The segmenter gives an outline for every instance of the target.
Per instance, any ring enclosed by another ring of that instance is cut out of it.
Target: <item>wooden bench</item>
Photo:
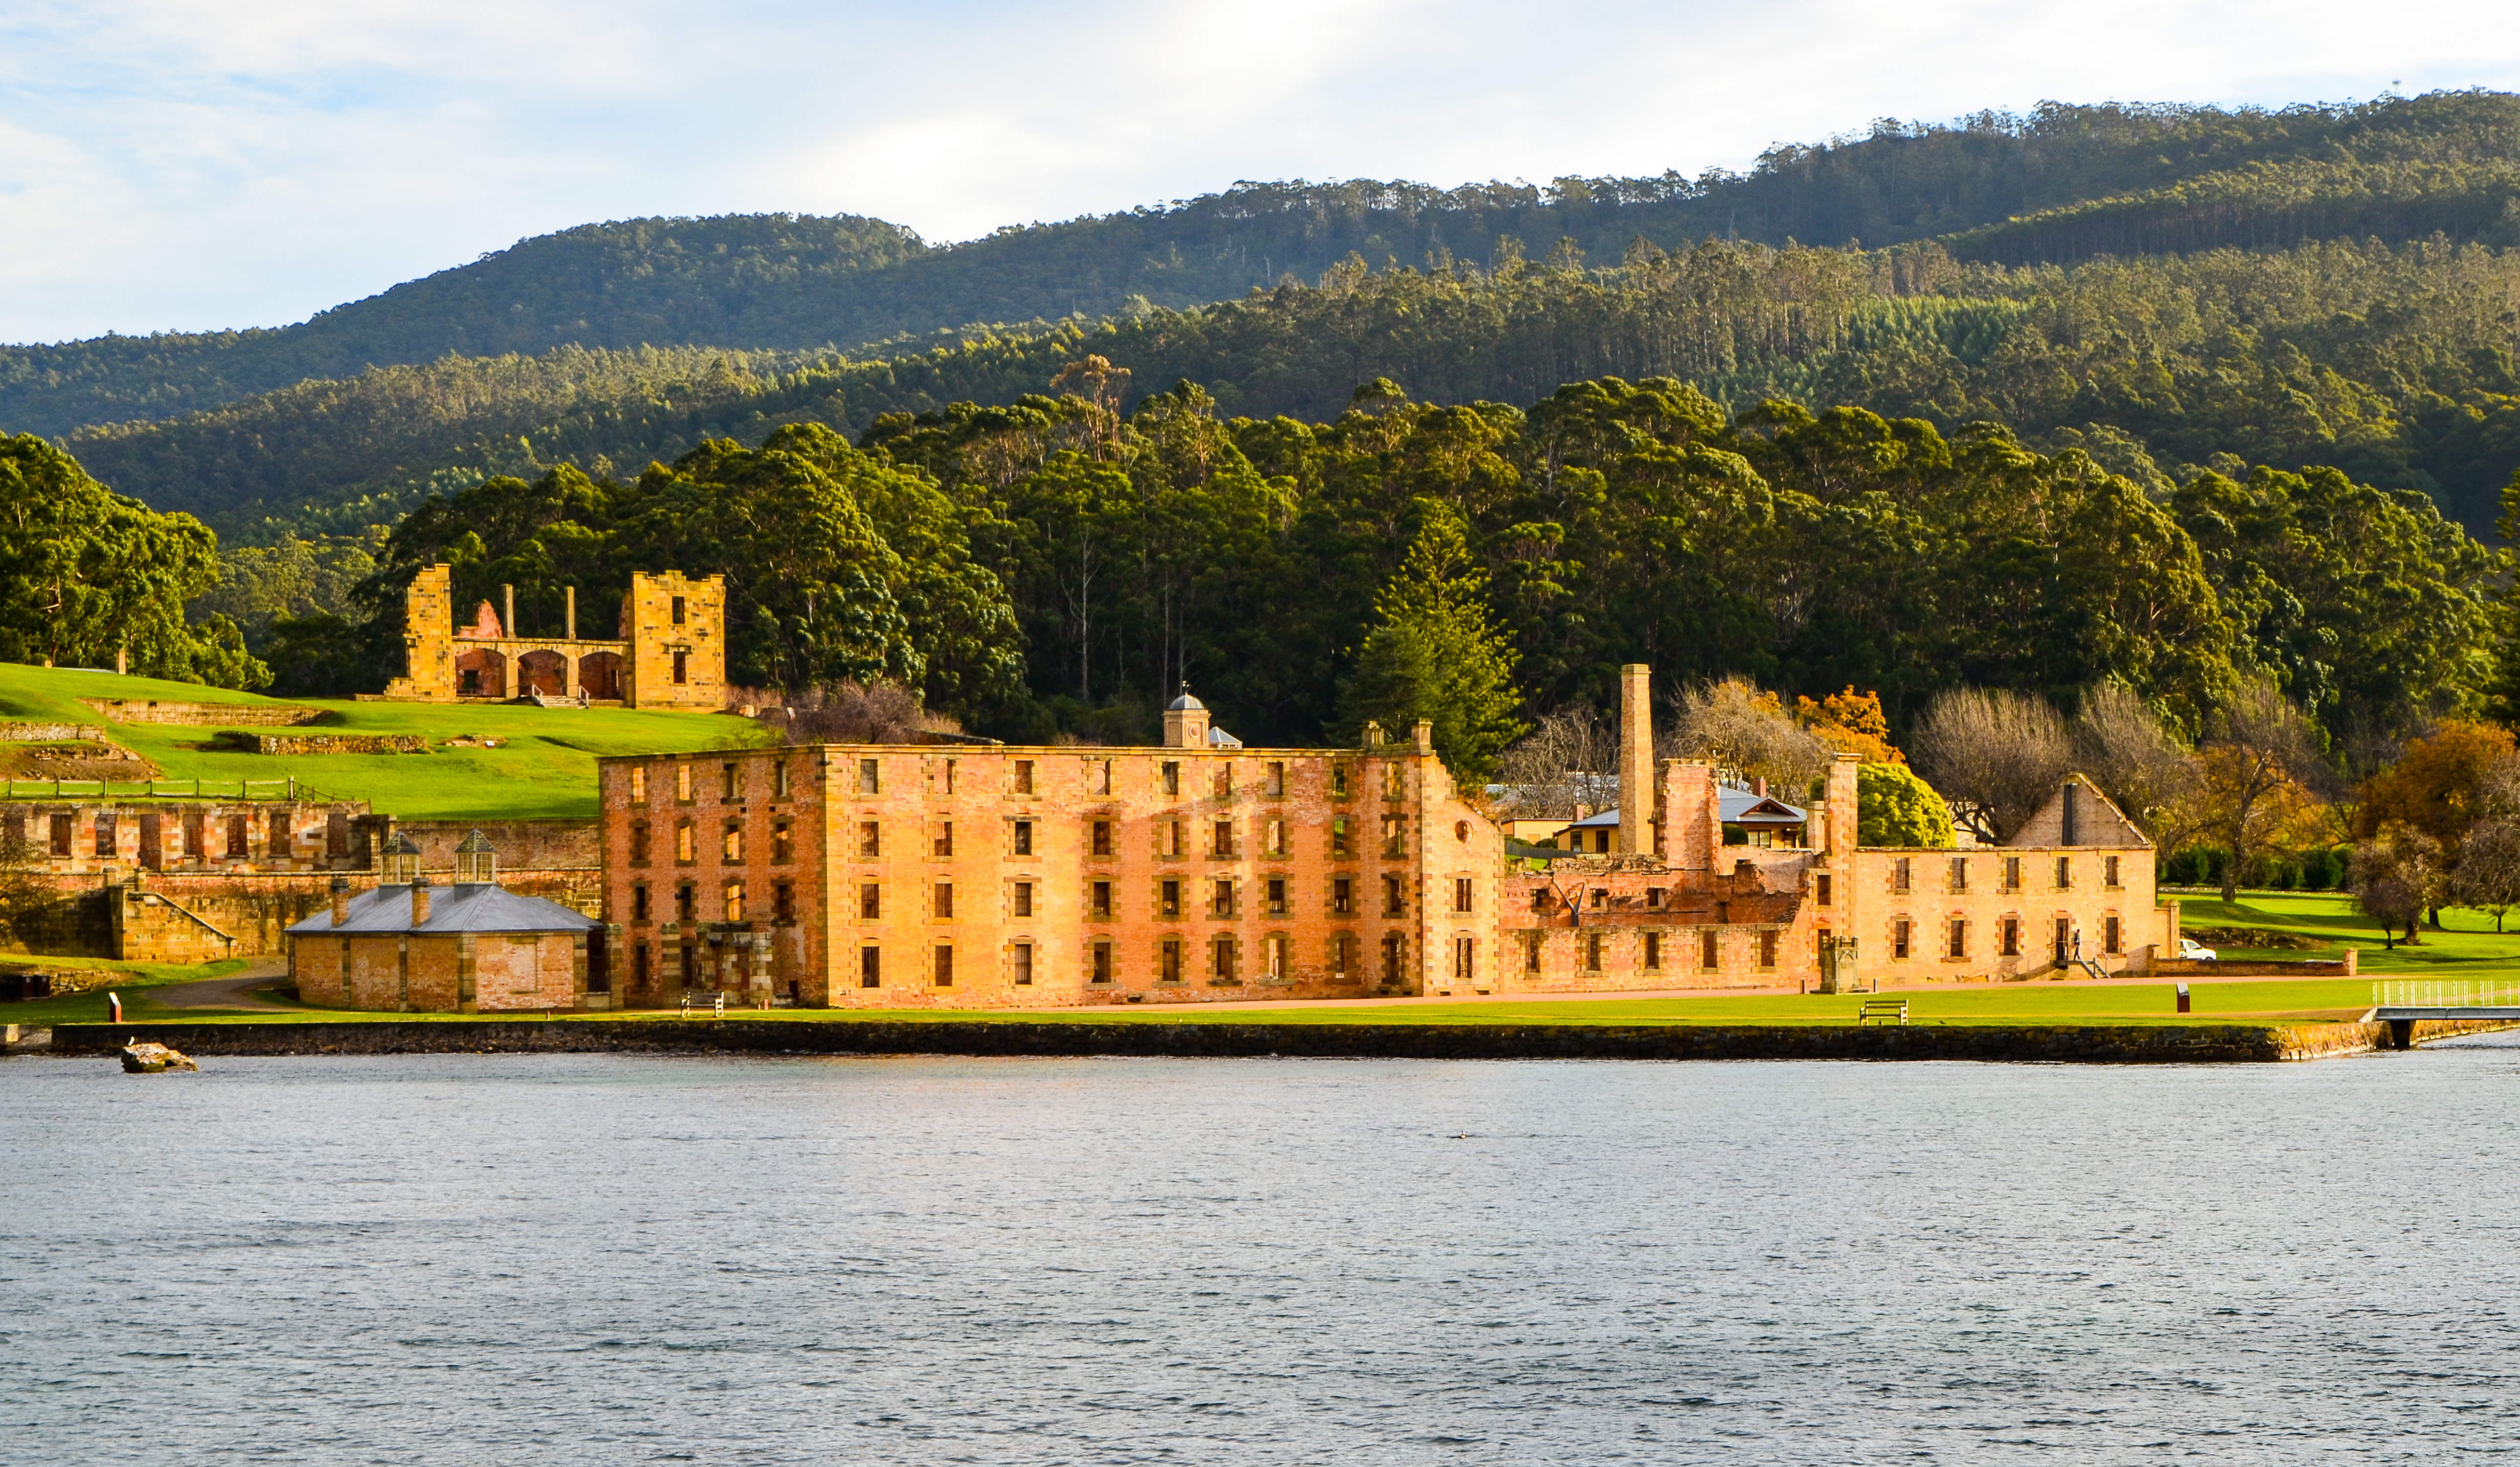
[[[1859,1025],[1872,1020],[1891,1021],[1904,1025],[1908,1023],[1909,1000],[1902,999],[1868,999],[1862,1004],[1856,1019]]]

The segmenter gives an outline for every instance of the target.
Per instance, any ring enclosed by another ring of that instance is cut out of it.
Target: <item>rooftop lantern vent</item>
[[[455,883],[460,884],[495,885],[496,873],[495,853],[481,832],[475,827],[455,849]]]
[[[383,849],[381,860],[381,876],[383,884],[409,884],[417,878],[421,869],[421,849],[408,833],[400,833]]]

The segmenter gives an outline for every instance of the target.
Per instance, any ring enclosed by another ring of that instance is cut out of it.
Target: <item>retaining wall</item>
[[[495,851],[503,883],[509,869],[544,872],[563,870],[599,871],[602,864],[602,847],[596,821],[396,821],[394,833],[409,836],[421,847],[423,869],[433,871],[453,868],[455,848],[471,831],[478,829]]]
[[[2359,950],[2347,949],[2342,959],[2267,960],[2263,959],[2217,959],[2213,960],[2155,958],[2150,967],[2151,977],[2187,978],[2288,976],[2310,978],[2357,977]]]
[[[1808,1059],[2034,1061],[2092,1063],[2272,1062],[2371,1052],[2387,1046],[2386,1024],[2037,1027],[1949,1026],[1642,1026],[1275,1024],[1241,1023],[767,1020],[731,1017],[725,1020],[605,1019],[56,1025],[54,1052],[108,1054],[133,1039],[155,1040],[196,1056],[473,1052],[721,1052],[766,1054],[939,1054],[988,1056],[1300,1057],[1461,1059]],[[2418,1041],[2508,1025],[2426,1023]]]
[[[270,734],[242,730],[223,730],[210,742],[215,750],[268,755],[416,754],[428,752],[427,739],[420,735],[370,734]]]
[[[0,722],[0,741],[10,742],[111,741],[104,727],[59,723]]]
[[[127,699],[87,698],[81,700],[114,723],[194,726],[301,726],[323,721],[327,716],[323,709],[283,705]]]

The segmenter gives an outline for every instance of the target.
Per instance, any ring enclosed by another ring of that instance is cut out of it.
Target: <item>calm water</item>
[[[200,1076],[125,1077],[105,1061],[0,1061],[0,1458],[15,1464],[126,1461],[1134,1463],[2399,1461],[2507,1453],[2520,1444],[2519,1047],[2480,1041],[2461,1048],[2300,1066],[2165,1069],[1944,1065],[1094,1061],[767,1061],[587,1057],[210,1060]]]

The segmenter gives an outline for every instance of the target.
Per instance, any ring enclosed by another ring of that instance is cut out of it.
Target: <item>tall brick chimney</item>
[[[425,924],[429,916],[431,885],[426,874],[415,876],[411,884],[411,927],[417,928]]]
[[[345,875],[335,875],[330,881],[330,892],[333,925],[338,928],[346,925],[348,914],[350,883]]]
[[[1653,849],[1651,822],[1653,816],[1653,735],[1650,709],[1650,667],[1645,664],[1626,664],[1621,670],[1619,775],[1620,783],[1617,850],[1623,854],[1650,854]]]

